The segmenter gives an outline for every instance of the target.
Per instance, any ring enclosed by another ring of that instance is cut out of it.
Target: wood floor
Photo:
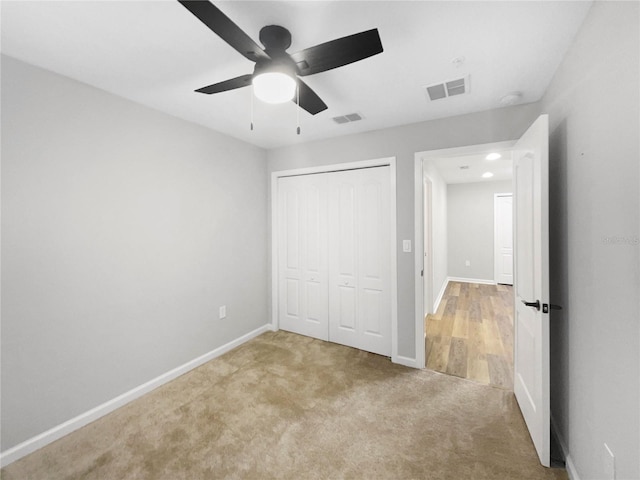
[[[511,286],[449,282],[442,300],[436,313],[428,315],[425,320],[426,364],[428,369],[511,390],[513,389],[513,290]]]

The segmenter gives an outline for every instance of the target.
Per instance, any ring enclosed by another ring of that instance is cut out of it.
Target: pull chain
[[[299,83],[296,88],[297,102],[296,114],[297,116],[297,133],[299,136],[301,132],[300,125],[300,106],[299,87]]]
[[[253,131],[254,129],[254,95],[253,88],[249,88],[251,97],[250,106],[251,104],[250,111],[251,109],[250,116],[251,121],[250,126],[250,130]]]

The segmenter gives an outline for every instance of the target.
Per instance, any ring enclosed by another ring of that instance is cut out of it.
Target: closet
[[[351,170],[284,177],[279,177],[277,188],[278,316],[279,328],[285,330],[353,347],[387,356],[391,356],[391,329],[390,192],[389,165]]]

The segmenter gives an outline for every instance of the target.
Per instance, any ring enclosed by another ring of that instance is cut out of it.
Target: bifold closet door
[[[390,237],[390,189],[389,166],[339,172],[331,175],[329,186],[329,215],[328,219],[329,241],[329,340],[334,342],[387,356],[391,356]]]
[[[279,286],[278,305],[279,325],[281,329],[328,341],[328,285],[327,262],[327,175],[305,175],[307,176],[286,177],[278,179],[278,266]]]

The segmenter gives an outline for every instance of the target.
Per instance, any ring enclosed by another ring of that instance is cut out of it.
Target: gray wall
[[[521,106],[511,107],[352,135],[270,150],[268,156],[270,172],[295,168],[332,164],[387,157],[396,157],[397,163],[397,253],[398,276],[398,355],[415,358],[415,308],[414,253],[402,253],[402,239],[414,239],[414,158],[416,152],[518,139],[535,119],[539,111],[538,103]]]
[[[6,57],[2,57],[2,451],[49,429],[267,323],[267,184],[266,155],[263,150]],[[227,304],[227,320],[218,320],[218,306]]]
[[[435,304],[442,289],[446,286],[448,275],[448,255],[447,250],[448,246],[447,231],[447,185],[433,164],[427,161],[423,161],[423,169],[425,176],[431,180],[432,190],[432,204],[431,208],[432,218],[432,266],[433,272],[432,299],[433,305],[431,305],[428,313],[433,313],[436,311]]]
[[[639,190],[640,162],[639,136],[640,128],[640,61],[639,2],[595,2],[583,26],[542,101],[543,111],[550,113],[550,210],[551,300],[564,306],[562,312],[554,312],[551,319],[552,412],[581,480],[606,478],[603,471],[603,442],[607,443],[616,457],[616,479],[640,479],[640,366],[640,266],[639,241],[640,203]]]
[[[512,193],[512,181],[497,181],[456,184],[451,184],[447,186],[448,230],[448,276],[454,277],[494,281],[494,193]],[[465,266],[465,260],[470,260],[470,267]]]

